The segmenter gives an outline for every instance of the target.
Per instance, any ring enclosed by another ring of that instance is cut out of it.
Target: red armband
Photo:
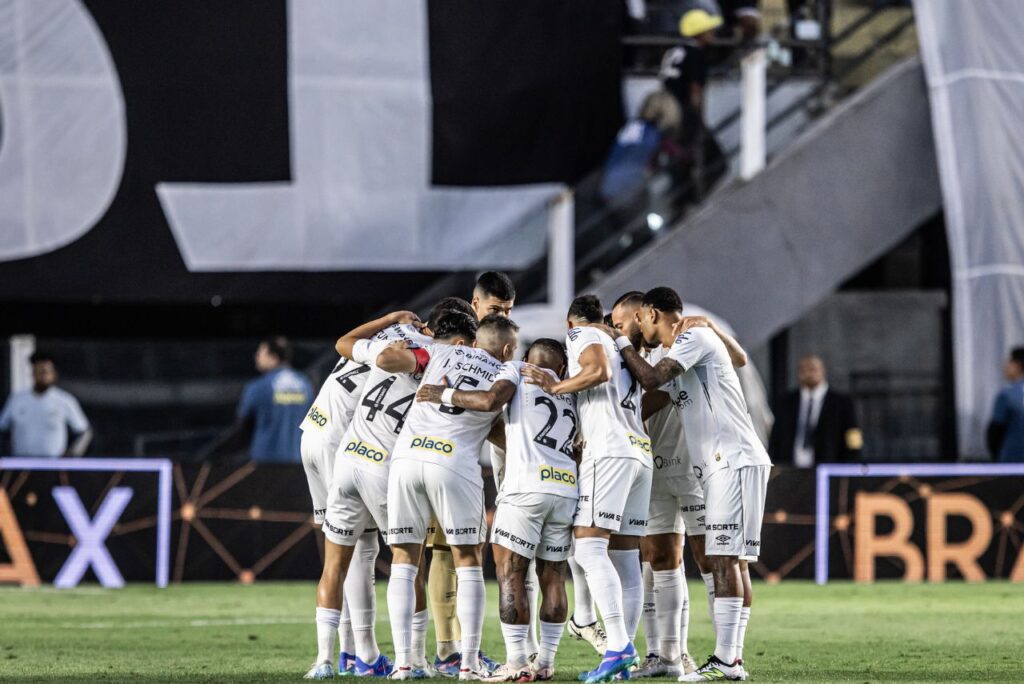
[[[423,373],[430,359],[430,353],[425,349],[421,348],[417,348],[411,350],[415,357],[416,361],[416,367],[414,373],[418,374]]]

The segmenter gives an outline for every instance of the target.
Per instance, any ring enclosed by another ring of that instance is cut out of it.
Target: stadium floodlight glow
[[[123,588],[124,580],[105,543],[111,531],[132,497],[132,489],[128,487],[114,487],[100,505],[95,517],[91,519],[75,489],[71,487],[62,486],[53,488],[53,496],[66,520],[76,541],[72,552],[54,580],[54,585],[59,588],[72,588],[78,585],[91,565],[101,585],[108,588]]]
[[[152,473],[158,474],[158,491],[156,525],[157,538],[156,559],[156,585],[162,588],[167,586],[169,578],[172,468],[171,460],[165,459],[107,458],[54,459],[13,457],[0,459],[0,470],[17,471],[115,472]],[[75,507],[72,499],[84,510],[77,495],[58,494],[65,487],[56,487],[53,493],[79,544],[83,541],[77,534],[88,529],[90,535],[105,539],[107,532],[100,523],[106,523],[104,511],[116,522],[131,496],[129,488],[114,488],[93,520],[89,522],[87,514],[77,529],[66,513]],[[128,490],[114,496],[118,489]],[[85,556],[95,561],[98,556]],[[71,508],[64,509],[69,503]]]
[[[646,218],[648,227],[653,233],[658,231],[664,226],[664,218],[660,214],[651,212],[653,213],[648,213]]]
[[[901,477],[905,476],[928,477],[995,476],[1024,476],[1024,463],[972,463],[940,464],[921,463],[909,464],[881,464],[829,464],[817,466],[816,475],[815,556],[815,582],[820,585],[827,584],[829,575],[829,539],[831,530],[830,507],[830,477]]]

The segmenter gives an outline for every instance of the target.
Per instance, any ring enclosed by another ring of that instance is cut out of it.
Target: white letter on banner
[[[123,97],[117,73],[101,32],[79,0],[0,0],[0,209],[0,261],[31,257],[55,250],[86,234],[106,211],[120,186],[126,152],[126,126]]]
[[[113,487],[102,503],[95,517],[91,520],[76,491],[71,487],[55,487],[52,493],[76,540],[75,547],[54,581],[55,586],[61,588],[72,588],[78,585],[91,564],[102,586],[109,588],[123,588],[124,580],[105,545],[105,540],[134,494],[130,487]]]

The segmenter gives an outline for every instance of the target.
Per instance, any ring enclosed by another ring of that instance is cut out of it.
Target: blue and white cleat
[[[325,662],[321,663],[314,663],[309,671],[304,675],[304,679],[311,680],[320,680],[331,679],[335,677],[335,671],[333,663],[329,662]]]
[[[382,654],[379,654],[378,658],[373,664],[368,664],[357,657],[355,661],[354,672],[355,676],[360,677],[377,677],[381,678],[388,677],[393,670],[393,666],[390,660]]]
[[[640,662],[639,655],[631,642],[623,651],[606,651],[604,657],[597,668],[580,676],[580,680],[588,684],[595,684],[612,681],[621,675],[621,679],[628,680],[630,676],[629,669]]]
[[[356,655],[342,651],[339,656],[339,660],[336,675],[337,677],[353,676],[355,673],[355,669]]]
[[[435,655],[434,669],[439,676],[451,678],[458,678],[461,668],[461,653],[452,653],[443,660]]]
[[[490,658],[481,650],[477,652],[480,664],[483,668],[487,670],[488,674],[494,674],[499,668],[501,665]]]

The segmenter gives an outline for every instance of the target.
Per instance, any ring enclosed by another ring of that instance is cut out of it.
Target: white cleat
[[[305,674],[303,678],[309,680],[320,680],[331,679],[335,677],[335,672],[333,663],[328,661],[329,662],[318,663],[314,663],[309,671]]]
[[[646,662],[630,672],[631,678],[675,677],[685,674],[683,665],[681,660],[674,662],[666,661],[657,656],[653,657],[649,656]]]
[[[748,675],[738,660],[729,666],[712,654],[705,664],[693,672],[679,677],[677,681],[686,682],[701,682],[713,680],[730,681],[743,681],[747,679]]]
[[[462,668],[459,673],[458,679],[461,681],[487,681],[491,674],[482,664],[478,669],[474,670],[467,668]]]
[[[553,666],[543,667],[538,667],[535,661],[534,663],[531,663],[534,681],[551,681],[554,677],[555,671]]]
[[[534,679],[534,675],[529,665],[521,666],[511,666],[506,663],[500,666],[489,676],[483,680],[487,682],[532,682]]]
[[[410,667],[395,667],[389,676],[388,674],[388,679],[397,680],[410,680],[416,678],[413,669]]]
[[[681,657],[682,664],[684,669],[684,674],[688,674],[695,671],[698,667],[696,663],[693,659],[689,653],[684,653]]]
[[[569,632],[575,639],[588,642],[594,648],[597,653],[603,656],[607,649],[607,637],[603,628],[599,622],[595,622],[591,624],[582,626],[578,625],[572,617],[567,624],[567,628]]]

